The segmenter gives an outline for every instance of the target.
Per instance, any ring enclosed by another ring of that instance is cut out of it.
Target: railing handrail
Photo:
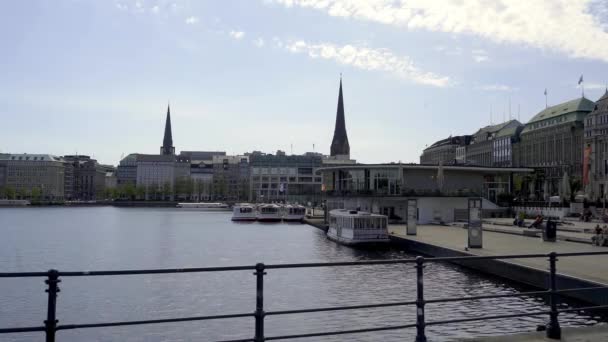
[[[95,271],[64,271],[50,270],[46,272],[22,272],[0,273],[0,278],[46,277],[48,297],[47,318],[44,322],[44,326],[30,327],[0,328],[0,334],[45,331],[47,342],[54,342],[56,332],[62,330],[179,322],[255,317],[255,336],[251,339],[242,339],[230,341],[249,341],[260,342],[264,341],[349,334],[410,328],[417,327],[416,342],[426,342],[425,327],[431,325],[435,325],[529,316],[550,315],[550,322],[547,328],[547,337],[560,339],[561,331],[558,320],[559,313],[566,312],[597,309],[608,309],[608,305],[599,305],[580,308],[557,309],[556,298],[564,293],[598,290],[606,290],[608,287],[600,286],[561,289],[557,289],[557,262],[559,257],[570,257],[608,255],[608,251],[590,252],[499,255],[487,256],[421,257],[402,259],[329,262],[280,264],[263,264],[236,266],[154,269]],[[204,316],[96,323],[76,324],[58,324],[56,317],[56,300],[61,277],[107,276],[157,274],[238,271],[253,270],[256,277],[256,308],[255,312]],[[417,300],[407,301],[288,310],[264,311],[263,298],[263,280],[267,270],[280,269],[351,266],[392,265],[395,264],[415,264],[417,282]],[[547,290],[486,295],[424,299],[424,291],[423,271],[425,263],[487,260],[526,259],[524,258],[549,258],[549,273]],[[264,316],[297,314],[330,311],[338,311],[403,306],[416,305],[416,323],[348,330],[277,336],[264,336]],[[441,303],[485,299],[519,297],[549,295],[550,310],[521,313],[461,318],[426,322],[424,314],[425,306]]]
[[[58,276],[67,277],[98,276],[131,275],[181,273],[221,272],[232,271],[238,271],[255,270],[257,265],[242,265],[240,266],[210,267],[176,268],[154,269],[114,270],[88,271],[58,271]],[[265,264],[265,269],[311,268],[324,267],[356,266],[377,265],[402,264],[412,264],[416,263],[416,258],[409,258],[405,259],[374,260],[354,261],[325,262],[303,263],[273,264]],[[540,258],[549,257],[550,254],[544,253],[538,253],[534,254],[519,254],[475,256],[433,257],[425,257],[425,263],[432,262],[446,262],[459,261],[521,259]],[[40,277],[44,277],[48,276],[48,272],[4,272],[0,274],[0,278]],[[608,251],[601,251],[597,252],[584,252],[556,253],[556,257],[569,257],[603,255],[608,255]]]

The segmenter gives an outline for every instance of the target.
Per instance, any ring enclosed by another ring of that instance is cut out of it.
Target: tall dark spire
[[[170,114],[170,108],[168,104],[165,128],[163,141],[163,145],[161,146],[160,153],[162,155],[174,155],[175,153],[175,149],[173,145],[172,136],[172,132]]]
[[[346,131],[344,111],[343,97],[342,84],[342,77],[340,77],[340,81],[338,102],[334,134],[330,150],[330,156],[345,156],[350,159],[350,149],[347,135]]]

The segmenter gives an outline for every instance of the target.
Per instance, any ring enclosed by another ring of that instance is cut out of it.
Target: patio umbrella
[[[548,201],[549,199],[549,189],[548,191],[549,185],[547,180],[545,180],[543,186],[543,196],[545,201]]]
[[[561,197],[565,200],[570,200],[571,194],[570,182],[569,177],[567,172],[565,172],[562,179],[561,193]]]

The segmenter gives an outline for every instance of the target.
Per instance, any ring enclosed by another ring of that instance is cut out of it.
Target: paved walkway
[[[608,325],[604,324],[599,324],[594,326],[562,328],[562,342],[604,342],[608,341]],[[535,332],[533,333],[527,333],[493,337],[487,337],[456,340],[463,342],[522,342],[539,342],[558,341],[556,340],[545,338],[545,332]]]
[[[514,226],[511,224],[503,224],[485,223],[488,221],[484,221],[483,227],[484,231],[491,231],[510,234],[522,235],[534,238],[535,237],[542,237],[542,229],[533,229]],[[591,244],[591,237],[595,234],[591,233],[586,233],[582,231],[564,230],[558,228],[557,237],[558,239],[568,241]],[[466,223],[453,223],[454,226],[464,227]]]
[[[608,247],[599,247],[586,244],[565,241],[549,242],[544,242],[539,238],[532,238],[523,236],[487,231],[483,231],[483,249],[469,249],[468,253],[476,255],[501,255],[547,253],[554,252],[560,253],[573,252],[587,252],[608,251]],[[412,240],[456,250],[463,251],[467,242],[467,230],[459,227],[430,225],[419,225],[417,236],[406,236],[405,225],[390,225],[389,233]],[[557,269],[559,274],[576,277],[608,285],[608,255],[604,256],[588,256],[560,258]],[[513,259],[508,261],[541,270],[547,270],[548,262],[544,257],[534,259]]]

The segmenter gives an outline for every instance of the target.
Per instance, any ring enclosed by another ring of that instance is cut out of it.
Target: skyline
[[[598,1],[552,1],[496,3],[495,7],[472,1],[455,8],[450,1],[439,6],[411,0],[406,5],[389,1],[234,1],[219,4],[161,0],[97,2],[84,1],[7,3],[0,25],[8,54],[0,55],[0,71],[7,76],[0,80],[0,93],[7,130],[0,140],[0,153],[86,154],[105,164],[116,165],[123,153],[157,153],[162,141],[166,103],[171,101],[173,137],[176,150],[222,150],[234,155],[253,151],[274,152],[278,149],[299,154],[314,150],[329,155],[338,96],[339,73],[343,73],[345,118],[352,158],[362,162],[417,162],[424,147],[450,135],[470,134],[489,123],[491,111],[494,123],[509,119],[508,108],[511,102],[511,116],[524,123],[545,107],[544,89],[548,89],[548,106],[580,97],[579,77],[584,74],[586,97],[595,102],[603,93],[608,76],[604,70],[608,59],[608,6]],[[487,19],[467,23],[472,13]]]

